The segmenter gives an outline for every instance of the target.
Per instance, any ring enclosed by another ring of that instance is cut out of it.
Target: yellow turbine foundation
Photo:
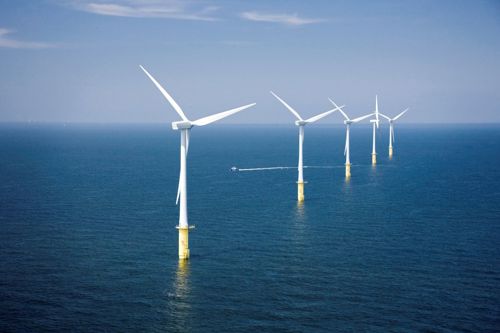
[[[297,182],[298,188],[298,200],[299,202],[303,202],[304,200],[304,182]]]
[[[393,147],[389,147],[389,157],[392,157],[393,155]]]
[[[351,176],[351,164],[349,163],[350,164],[346,164],[345,167],[345,174],[346,178],[350,178]]]
[[[179,240],[178,249],[179,259],[189,259],[190,254],[188,236],[189,232],[189,227],[176,227],[179,231]]]
[[[372,165],[375,165],[377,163],[376,154],[377,153],[372,153]]]

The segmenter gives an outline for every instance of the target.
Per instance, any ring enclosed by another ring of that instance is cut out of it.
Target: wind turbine
[[[376,127],[378,130],[379,126],[379,120],[378,101],[378,96],[376,95],[375,111],[374,116],[375,114],[375,119],[371,119],[370,122],[372,123],[373,129],[373,136],[372,155],[372,165],[376,165]]]
[[[409,107],[402,112],[393,118],[392,119],[385,115],[381,113],[380,114],[380,115],[388,120],[390,125],[389,132],[389,157],[392,157],[393,153],[393,144],[395,140],[394,137],[394,122],[406,113],[409,109]]]
[[[303,179],[303,151],[304,131],[304,127],[306,124],[313,123],[344,107],[344,105],[317,115],[312,117],[305,120],[299,115],[299,113],[290,106],[283,100],[281,98],[271,91],[270,93],[288,109],[297,119],[295,123],[299,128],[299,148],[298,171],[298,182],[297,180],[298,188],[298,201],[303,203],[304,199],[304,184],[306,183]]]
[[[188,240],[188,232],[195,226],[189,226],[188,222],[187,205],[187,192],[186,169],[186,160],[188,152],[190,132],[191,128],[195,126],[202,126],[210,124],[255,105],[256,103],[250,104],[212,115],[192,121],[188,119],[180,107],[168,93],[143,66],[140,67],[167,100],[182,119],[181,121],[172,122],[172,128],[175,130],[180,130],[181,137],[180,154],[180,171],[177,195],[176,204],[180,201],[179,210],[179,225],[176,227],[179,231],[179,250],[178,254],[180,259],[188,259],[190,255]]]
[[[356,123],[373,115],[373,113],[371,114],[365,115],[351,120],[343,110],[339,109],[339,111],[343,116],[345,118],[344,123],[346,126],[346,137],[344,154],[346,158],[345,167],[346,165],[346,178],[350,178],[351,174],[350,167],[351,167],[350,158],[350,128],[351,124]],[[329,98],[330,102],[337,108],[339,108],[334,101]]]

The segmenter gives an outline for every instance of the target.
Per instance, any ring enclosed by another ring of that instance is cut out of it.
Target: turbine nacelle
[[[298,126],[303,126],[307,124],[308,122],[304,120],[299,120],[295,121],[295,124]]]
[[[172,122],[172,129],[177,130],[189,129],[193,127],[193,124],[189,121],[179,121],[175,122]]]

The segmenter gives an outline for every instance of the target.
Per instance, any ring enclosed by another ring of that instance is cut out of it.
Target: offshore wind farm
[[[30,330],[39,327],[56,330],[78,327],[87,332],[105,327],[111,331],[232,331],[254,327],[284,329],[294,327],[301,331],[342,328],[342,330],[423,328],[452,329],[457,322],[463,328],[495,328],[497,299],[492,293],[498,286],[493,263],[496,257],[498,199],[498,126],[449,125],[445,126],[400,124],[397,129],[398,149],[392,158],[380,153],[375,169],[367,158],[371,148],[371,123],[356,123],[350,140],[352,177],[346,182],[344,159],[345,124],[310,126],[305,143],[308,195],[302,204],[297,203],[297,126],[214,125],[201,128],[191,138],[187,168],[189,192],[189,220],[197,230],[189,234],[190,259],[178,261],[178,231],[179,207],[175,205],[179,172],[179,132],[162,125],[5,125],[1,125],[2,183],[2,289],[2,326]],[[231,172],[232,167],[287,166],[291,168]],[[377,144],[386,149],[389,137],[383,134]],[[32,172],[32,160],[37,162],[36,174]],[[156,98],[153,85],[150,98]]]
[[[345,2],[178,0],[67,0],[63,1],[0,1],[0,248],[0,332],[232,332],[497,332],[500,315],[500,94],[500,28],[496,1]]]

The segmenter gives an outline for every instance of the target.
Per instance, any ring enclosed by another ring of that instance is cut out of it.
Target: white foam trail
[[[296,169],[299,167],[281,166],[278,166],[274,167],[269,167],[249,168],[239,168],[233,167],[232,170],[237,171],[243,172],[250,171],[254,171],[275,170],[281,170],[292,169]],[[318,168],[318,169],[322,168],[326,169],[331,168],[337,168],[342,166],[303,166],[303,168]]]
[[[297,169],[297,167],[290,167],[282,166],[280,167],[271,167],[253,168],[238,168],[237,171],[255,171],[272,170],[291,169]]]

